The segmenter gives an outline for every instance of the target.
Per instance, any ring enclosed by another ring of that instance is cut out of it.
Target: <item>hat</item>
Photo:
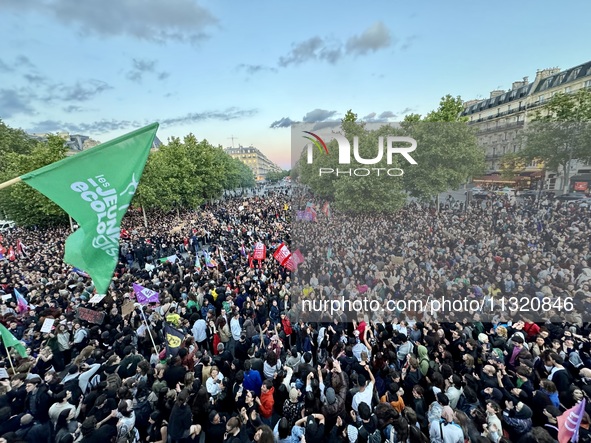
[[[348,425],[347,428],[347,435],[349,442],[349,443],[353,443],[357,442],[359,432],[357,428],[352,425]]]
[[[327,402],[331,405],[335,403],[336,401],[336,397],[335,390],[331,387],[329,387],[326,391],[325,395],[326,397]]]
[[[299,395],[298,390],[295,388],[291,388],[291,389],[289,393],[289,397],[290,401],[295,402],[293,403],[297,402]]]
[[[533,413],[531,409],[526,405],[520,402],[517,406],[518,408],[521,404],[521,409],[515,413],[515,418],[522,419],[529,419],[532,417]]]
[[[524,340],[520,334],[515,334],[511,339],[512,342],[523,344],[524,342]]]
[[[26,377],[26,383],[38,384],[42,382],[42,380],[40,376],[36,374],[33,374]]]

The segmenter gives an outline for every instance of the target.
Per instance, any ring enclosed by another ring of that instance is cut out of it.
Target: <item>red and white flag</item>
[[[26,248],[20,239],[18,239],[16,249],[17,247],[17,253],[21,256],[23,256],[26,252]]]
[[[278,261],[280,265],[285,266],[285,264],[292,254],[284,243],[281,243],[278,247],[276,251],[274,252],[273,257]]]
[[[257,242],[254,247],[253,258],[255,260],[265,260],[267,251],[266,250],[266,246],[261,242]]]
[[[14,250],[12,246],[9,247],[8,255],[9,256],[7,256],[10,261],[14,261],[16,259],[16,255]]]

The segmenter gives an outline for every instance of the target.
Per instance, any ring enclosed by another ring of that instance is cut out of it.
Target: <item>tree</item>
[[[30,154],[39,143],[39,142],[31,137],[22,130],[8,127],[5,123],[0,120],[0,174],[4,173],[6,166],[6,157],[9,153],[24,154]]]
[[[504,155],[501,159],[501,176],[506,179],[513,179],[520,172],[524,169],[526,165],[523,159],[519,154],[515,153],[509,153]]]
[[[7,216],[21,226],[41,226],[64,223],[68,220],[67,215],[59,206],[39,192],[24,183],[18,183],[0,191],[0,206]],[[2,178],[7,179],[19,176],[65,158],[67,149],[62,138],[51,135],[46,143],[35,143],[34,147],[27,147],[19,152],[13,150],[3,155],[3,162]]]
[[[313,163],[307,164],[307,150],[303,151],[292,175],[310,188],[317,197],[328,199],[333,202],[333,207],[344,212],[361,214],[366,213],[388,213],[395,212],[404,204],[405,196],[402,190],[402,182],[401,177],[389,176],[384,172],[388,169],[394,169],[401,166],[399,156],[394,156],[392,164],[387,165],[387,156],[383,155],[381,161],[371,166],[360,164],[353,157],[350,164],[341,166],[338,162],[338,144],[335,139],[328,143],[328,153],[314,151]],[[342,121],[341,132],[350,142],[353,150],[354,138],[358,138],[359,153],[362,158],[370,159],[375,157],[380,136],[384,138],[384,144],[387,135],[398,135],[400,131],[390,126],[382,126],[374,130],[367,129],[364,123],[357,121],[356,115],[350,109]],[[368,176],[356,176],[353,171],[358,169],[370,169],[374,172]],[[319,174],[319,168],[327,168],[346,173],[332,174]],[[376,169],[381,169],[381,174],[377,175]]]
[[[523,133],[521,137],[523,148],[519,153],[520,158],[527,162],[537,159],[542,161],[548,170],[562,173],[564,177],[563,191],[568,192],[571,164],[573,160],[591,162],[591,92],[587,89],[582,89],[573,94],[567,94],[559,93],[553,96],[545,106],[536,112],[534,119]]]
[[[271,183],[275,183],[281,180],[290,175],[290,171],[287,171],[284,170],[280,171],[276,171],[278,172],[273,171],[269,172],[266,176],[266,181],[270,182]]]
[[[441,99],[438,109],[427,114],[425,118],[421,120],[419,115],[414,114],[406,117],[402,124],[405,134],[417,140],[417,149],[411,154],[418,164],[405,170],[404,181],[404,187],[413,196],[427,200],[451,189],[456,189],[472,176],[479,174],[484,170],[484,152],[478,145],[474,129],[469,127],[460,115],[463,105],[460,97],[453,98],[450,94]]]

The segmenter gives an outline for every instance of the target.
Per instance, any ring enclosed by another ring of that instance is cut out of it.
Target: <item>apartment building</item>
[[[591,61],[563,71],[556,67],[538,70],[533,83],[526,77],[513,83],[509,90],[492,90],[488,99],[466,101],[462,115],[468,117],[468,124],[476,126],[479,145],[485,150],[487,170],[492,173],[501,169],[501,159],[505,154],[518,152],[520,148],[519,134],[533,118],[538,110],[556,93],[572,93],[584,88],[591,88]],[[545,173],[544,188],[549,189],[562,189],[564,177],[553,171],[544,171],[544,165],[535,163],[526,166],[521,175],[532,185]],[[574,161],[571,167],[571,174],[591,172],[591,168]]]
[[[270,160],[258,149],[252,146],[244,147],[240,145],[236,148],[232,147],[226,148],[225,152],[232,157],[238,159],[248,166],[253,172],[257,181],[264,181],[266,176],[270,172],[280,172],[283,170]]]

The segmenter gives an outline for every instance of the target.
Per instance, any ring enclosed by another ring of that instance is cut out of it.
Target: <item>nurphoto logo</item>
[[[382,161],[385,150],[387,164],[392,166],[392,159],[395,154],[401,155],[412,165],[417,165],[417,163],[410,154],[417,148],[417,144],[416,140],[410,137],[400,136],[390,136],[386,137],[386,149],[384,149],[384,137],[379,137],[377,155],[373,158],[362,158],[359,151],[359,140],[356,135],[353,139],[353,157],[358,164],[367,165],[375,165]],[[405,173],[401,168],[363,168],[345,169],[321,167],[319,170],[319,175],[331,175],[366,176],[374,174],[378,175],[401,176]],[[327,145],[321,137],[309,131],[302,131],[312,137],[306,136],[303,137],[312,142],[307,145],[307,163],[312,165],[313,159],[314,145],[323,155],[328,155],[329,151]],[[351,165],[351,145],[348,139],[344,136],[340,134],[334,134],[332,135],[338,144],[338,165]]]

